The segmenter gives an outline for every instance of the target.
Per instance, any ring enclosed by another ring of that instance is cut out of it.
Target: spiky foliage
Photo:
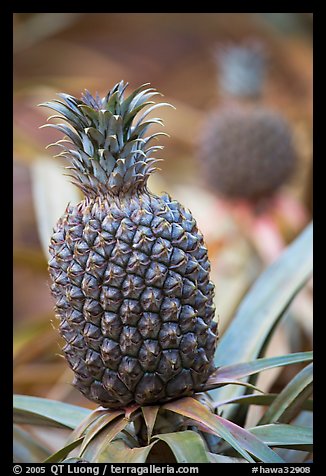
[[[262,43],[257,40],[252,39],[248,39],[238,44],[225,44],[217,48],[215,54],[215,58],[217,66],[220,92],[223,94],[229,94],[236,97],[249,98],[260,97],[263,88],[266,66],[266,52]]]
[[[291,131],[287,122],[281,115],[276,112],[262,107],[252,108],[232,106],[234,107],[225,107],[213,112],[204,123],[198,149],[198,159],[203,176],[212,189],[227,197],[236,198],[257,199],[270,196],[283,184],[290,178],[295,169],[297,158]]]
[[[81,99],[62,93],[58,95],[65,101],[55,100],[41,105],[57,111],[60,115],[52,115],[49,119],[58,118],[66,120],[71,128],[64,124],[47,124],[41,127],[52,127],[65,134],[68,138],[49,145],[56,145],[61,147],[65,150],[59,155],[67,158],[70,163],[69,170],[75,184],[89,197],[125,194],[130,191],[143,190],[146,186],[147,177],[156,169],[155,165],[160,159],[152,158],[152,154],[163,147],[156,145],[149,147],[150,142],[159,135],[167,135],[161,132],[145,136],[151,124],[162,124],[161,119],[157,118],[146,119],[149,113],[158,107],[169,105],[165,103],[156,103],[148,100],[159,93],[152,88],[146,88],[146,84],[137,89],[125,99],[124,94],[127,85],[122,81],[113,87],[102,100],[98,94],[94,97],[86,90]],[[138,113],[145,108],[147,109],[135,120]]]
[[[68,136],[68,144],[59,142],[64,149],[63,155],[70,161],[69,170],[75,183],[87,196],[76,206],[69,206],[58,222],[51,240],[49,270],[53,283],[51,289],[56,301],[56,313],[60,320],[60,331],[66,343],[63,349],[68,362],[75,373],[74,383],[85,396],[106,407],[121,407],[136,402],[142,404],[165,401],[200,391],[214,368],[212,362],[217,340],[217,326],[214,320],[213,285],[209,280],[210,265],[203,239],[190,212],[167,195],[155,196],[147,190],[147,178],[154,171],[157,160],[151,156],[161,146],[149,146],[150,141],[159,134],[145,135],[150,125],[162,123],[158,118],[145,120],[150,112],[163,104],[154,104],[148,99],[159,93],[143,85],[125,99],[124,94],[126,85],[121,81],[102,100],[87,93],[80,100],[65,94],[60,95],[64,101],[55,101],[44,104],[58,112],[70,125],[58,124],[50,125]]]

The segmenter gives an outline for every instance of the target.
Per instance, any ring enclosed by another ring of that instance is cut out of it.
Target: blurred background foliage
[[[192,211],[205,237],[212,265],[212,279],[216,286],[216,303],[221,333],[225,329],[245,292],[269,262],[274,260],[286,244],[293,240],[312,218],[312,13],[14,13],[14,331],[14,392],[56,399],[92,408],[96,405],[87,401],[71,385],[72,373],[60,355],[60,340],[57,333],[47,271],[47,245],[52,227],[63,212],[68,201],[77,202],[81,197],[62,174],[62,162],[52,158],[52,150],[45,150],[46,145],[59,138],[51,128],[39,130],[48,113],[35,105],[53,98],[57,92],[65,92],[79,97],[84,88],[104,95],[117,82],[123,79],[133,88],[148,82],[164,94],[165,100],[176,106],[176,111],[166,107],[160,113],[172,138],[162,140],[164,147],[162,172],[150,178],[150,188],[157,193],[167,191]],[[241,41],[247,37],[261,39],[268,54],[269,68],[264,91],[264,103],[282,112],[291,125],[299,158],[296,174],[277,196],[269,214],[258,220],[243,203],[231,204],[209,191],[199,176],[195,156],[201,125],[209,111],[218,106],[220,98],[213,54],[217,44]],[[267,355],[310,350],[312,345],[312,281],[293,302],[286,319],[274,335],[266,351]],[[258,387],[270,391],[279,391],[298,370],[295,366],[264,372],[259,378]]]

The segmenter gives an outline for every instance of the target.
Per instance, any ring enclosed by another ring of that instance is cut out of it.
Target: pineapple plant
[[[160,105],[147,104],[156,91],[143,86],[124,99],[125,84],[121,82],[115,86],[103,100],[85,93],[81,100],[61,94],[65,102],[55,101],[45,104],[58,112],[71,125],[51,124],[69,137],[58,142],[70,164],[68,169],[74,181],[85,193],[85,199],[74,207],[69,206],[58,222],[51,239],[49,268],[60,331],[65,342],[63,350],[75,377],[74,385],[89,399],[100,405],[93,410],[49,399],[22,395],[14,395],[14,462],[73,463],[243,463],[248,462],[283,463],[296,456],[296,461],[306,461],[312,451],[312,431],[309,423],[302,424],[303,413],[312,411],[312,352],[302,352],[266,358],[263,353],[268,341],[293,299],[311,276],[312,226],[308,227],[271,267],[265,271],[244,299],[217,347],[217,324],[214,320],[213,285],[209,279],[209,263],[203,239],[190,212],[166,195],[159,197],[149,193],[146,182],[157,160],[149,157],[159,146],[148,147],[149,140],[161,133],[145,137],[145,130],[159,119],[144,120],[147,113]],[[255,378],[261,371],[299,363],[301,369],[279,394],[262,392],[255,385]],[[54,454],[46,442],[29,430],[29,425],[61,428],[71,432]],[[267,408],[254,426],[246,427],[244,418],[251,404]],[[137,122],[137,113],[147,106],[147,110]]]
[[[23,395],[14,395],[14,462],[19,463],[23,462],[50,463],[190,463],[244,463],[248,462],[281,463],[307,463],[311,461],[312,443],[312,379],[313,375],[312,352],[302,352],[268,357],[263,357],[266,346],[278,323],[284,319],[291,302],[310,277],[312,270],[312,226],[308,226],[306,230],[286,249],[276,262],[265,270],[241,302],[232,322],[221,337],[214,358],[217,367],[205,383],[201,392],[160,403],[141,405],[136,403],[119,408],[105,408],[101,406],[93,410],[58,401]],[[300,369],[277,394],[271,390],[262,394],[256,386],[256,376],[266,370],[296,364]],[[62,444],[54,453],[48,446],[54,427],[63,429]],[[248,412],[253,406],[262,410],[257,416],[255,423],[246,423]],[[38,427],[42,427],[42,433],[37,433]],[[46,425],[49,431],[44,434]]]
[[[228,199],[243,199],[253,203],[272,196],[291,176],[296,168],[297,156],[290,126],[282,114],[262,105],[261,101],[266,67],[264,50],[258,42],[248,41],[239,46],[233,45],[226,46],[216,54],[219,70],[219,87],[222,97],[219,107],[211,113],[202,125],[202,132],[199,138],[198,163],[205,181],[213,191]]]
[[[150,99],[159,93],[145,84],[125,98],[126,85],[122,80],[102,99],[87,92],[79,99],[66,94],[59,95],[62,99],[43,104],[59,113],[59,117],[67,121],[70,127],[64,124],[47,124],[64,133],[68,138],[55,144],[64,148],[62,154],[69,162],[68,169],[74,183],[85,193],[85,199],[75,206],[68,206],[63,216],[58,221],[51,239],[49,269],[52,281],[51,289],[56,302],[56,314],[60,321],[60,332],[66,343],[63,350],[69,364],[75,374],[74,385],[88,398],[105,407],[119,408],[135,403],[142,405],[168,401],[200,391],[214,369],[213,360],[217,339],[217,324],[214,320],[213,285],[209,278],[210,265],[202,236],[191,213],[169,195],[155,196],[147,188],[147,178],[155,171],[158,159],[152,157],[162,146],[152,145],[152,140],[161,133],[145,135],[152,124],[160,123],[160,119],[147,119],[148,114],[165,103],[154,104]]]

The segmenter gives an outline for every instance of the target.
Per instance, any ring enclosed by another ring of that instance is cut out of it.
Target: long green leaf
[[[83,440],[83,437],[80,438],[72,442],[60,449],[45,460],[44,459],[43,463],[57,463],[64,459],[70,452],[78,446],[80,445]]]
[[[236,458],[222,455],[213,453],[208,453],[210,461],[210,462],[215,463],[249,463],[245,460],[240,458]]]
[[[311,451],[313,443],[313,432],[312,428],[286,424],[271,424],[267,425],[262,425],[251,428],[248,430],[270,446],[283,447],[289,447],[295,449],[299,447],[304,450]]]
[[[294,450],[290,448],[278,448],[278,453],[286,462],[295,463],[300,463],[304,462],[306,458],[308,458],[310,451],[304,451],[298,447]],[[312,412],[302,411],[291,423],[291,425],[308,428],[313,428],[313,416]]]
[[[169,446],[173,453],[178,463],[208,463],[209,460],[203,440],[198,433],[192,431],[184,431],[173,433],[159,434],[154,436],[153,438],[162,440]]]
[[[236,403],[240,403],[242,405],[255,405],[270,406],[280,394],[276,394],[269,394],[259,395],[256,394],[252,395],[246,395],[227,400],[222,401],[213,403],[216,409],[217,408],[224,405]],[[313,411],[313,399],[307,399],[302,404],[302,410]]]
[[[257,359],[253,361],[219,367],[209,378],[205,385],[205,389],[210,389],[212,386],[221,384],[227,380],[238,379],[263,371],[273,368],[287,365],[309,361],[313,360],[313,352],[299,352],[301,353],[296,353],[279,356],[278,357],[264,358]]]
[[[155,442],[154,442],[147,446],[139,448],[132,448],[128,447],[126,443],[122,439],[117,439],[108,444],[106,448],[100,455],[98,458],[98,463],[145,463],[150,452]]]
[[[108,410],[105,414],[100,416],[92,425],[90,429],[86,432],[85,437],[80,450],[79,456],[82,456],[86,448],[92,439],[102,430],[119,416],[123,414],[123,411],[117,411],[110,412]]]
[[[282,462],[282,459],[266,445],[252,435],[247,431],[232,423],[212,413],[203,405],[196,400],[190,397],[186,397],[163,405],[164,409],[180,414],[200,423],[200,425],[215,433],[227,442],[242,456],[249,462],[254,462],[248,451],[263,462]]]
[[[129,420],[122,416],[117,418],[117,419],[112,426],[111,424],[108,428],[104,428],[94,439],[92,439],[86,448],[83,456],[89,461],[94,463],[98,461],[101,456],[102,452],[105,451],[111,441],[129,424]]]
[[[302,370],[285,386],[260,420],[258,425],[262,425],[275,422],[286,423],[290,422],[295,415],[302,409],[302,403],[312,394],[313,374],[313,364],[311,363]]]
[[[201,426],[208,429],[224,439],[241,454],[244,458],[250,462],[254,462],[250,455],[241,446],[238,442],[228,430],[215,419],[216,415],[212,414],[206,407],[197,401],[189,397],[186,397],[163,405],[164,409],[180,414],[200,423]]]
[[[211,377],[206,383],[203,389],[203,391],[207,391],[207,390],[219,388],[223,386],[235,385],[244,387],[263,393],[259,388],[247,382],[243,382],[239,380],[220,377],[219,375],[217,376],[216,377],[214,373]]]
[[[216,417],[225,428],[229,430],[231,434],[233,434],[242,447],[255,456],[263,462],[275,463],[277,462],[279,463],[284,461],[264,443],[261,445],[262,441],[255,437],[253,438],[251,437],[255,436],[249,432],[245,429],[228,420],[216,415]]]
[[[215,364],[220,367],[238,362],[244,362],[253,360],[259,356],[275,326],[279,321],[296,295],[308,280],[312,272],[312,247],[313,227],[311,223],[300,235],[260,277],[248,293],[240,305],[236,314],[228,328],[223,335],[215,353]],[[242,394],[244,390],[240,387],[223,387],[212,391],[215,400],[228,399]],[[234,409],[232,404],[228,409],[227,414],[231,414]]]
[[[107,410],[97,409],[92,412],[88,414],[87,415],[74,430],[70,435],[68,439],[67,443],[71,442],[81,437],[90,426],[99,418],[103,415],[107,413]]]
[[[50,455],[50,450],[44,447],[41,443],[34,439],[32,434],[14,425],[13,428],[13,458],[15,463],[38,463],[46,458]]]
[[[67,458],[63,460],[62,459],[62,463],[85,463],[85,462],[87,463],[88,462],[80,458],[72,457],[68,457],[70,458]]]
[[[38,397],[34,397],[22,395],[14,395],[13,402],[13,418],[15,423],[19,423],[63,427],[74,429],[87,415],[91,413],[91,410],[77,406],[53,400]]]

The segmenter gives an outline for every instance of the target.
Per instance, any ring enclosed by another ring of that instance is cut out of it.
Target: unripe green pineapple
[[[74,182],[85,194],[85,199],[75,206],[69,205],[57,224],[51,239],[49,269],[52,280],[52,292],[56,301],[56,313],[60,320],[60,332],[66,343],[63,349],[68,362],[75,374],[74,384],[88,398],[105,407],[119,408],[135,402],[143,405],[193,394],[201,389],[214,369],[213,360],[217,339],[217,325],[214,321],[213,285],[209,280],[210,265],[202,236],[191,213],[168,195],[156,196],[147,189],[147,179],[154,170],[157,160],[151,155],[162,147],[149,144],[162,132],[146,136],[148,128],[161,120],[146,118],[150,112],[165,103],[155,104],[148,100],[158,93],[144,85],[125,98],[124,93],[127,86],[121,81],[102,99],[92,96],[87,92],[80,99],[61,93],[62,102],[57,100],[43,104],[58,112],[69,124],[50,124],[68,137],[67,141],[59,141],[70,164],[68,168]]]
[[[209,115],[202,125],[202,131],[199,138],[198,157],[199,166],[204,179],[211,189],[229,198],[241,198],[255,200],[270,196],[289,179],[295,169],[297,158],[290,127],[287,121],[280,113],[263,106],[259,102],[263,87],[264,72],[263,67],[263,50],[249,43],[242,46],[226,48],[219,56],[220,74],[220,93],[225,96],[219,107]]]

